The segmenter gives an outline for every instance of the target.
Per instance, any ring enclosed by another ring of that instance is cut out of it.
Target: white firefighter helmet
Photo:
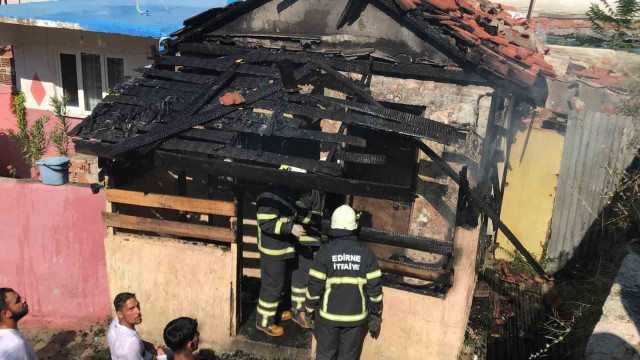
[[[342,205],[335,210],[332,215],[331,220],[331,229],[338,229],[347,230],[351,231],[357,229],[357,217],[356,213],[350,206],[346,205]]]

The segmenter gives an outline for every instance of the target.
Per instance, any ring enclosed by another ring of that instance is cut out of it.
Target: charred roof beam
[[[124,141],[116,145],[113,149],[110,155],[114,157],[124,153],[176,135],[195,126],[201,125],[226,115],[242,107],[238,105],[230,106],[216,105],[188,119],[184,119],[178,123],[177,122],[157,132],[152,132],[130,139]],[[281,81],[277,81],[272,84],[259,88],[248,93],[244,98],[247,105],[262,99],[281,90],[283,85]],[[295,73],[298,80],[312,72],[315,66],[308,64],[301,68],[297,69]]]
[[[460,69],[448,69],[441,66],[435,66],[424,64],[410,64],[392,63],[374,60],[370,65],[369,60],[350,60],[335,57],[327,58],[320,54],[290,51],[282,53],[275,53],[265,49],[251,49],[228,45],[195,43],[182,43],[177,46],[182,51],[222,56],[235,55],[247,62],[258,61],[277,61],[286,59],[302,63],[308,62],[312,59],[323,59],[337,70],[364,74],[370,71],[373,75],[383,75],[396,76],[435,81],[448,81],[463,84],[482,85],[486,86],[490,83],[483,77],[474,72],[467,72]]]
[[[228,162],[202,157],[194,157],[176,154],[161,150],[157,150],[154,155],[159,164],[178,169],[195,169],[226,176],[263,183],[269,183],[280,184],[303,189],[316,189],[327,192],[406,202],[413,202],[416,196],[411,188],[393,185],[341,178],[324,175],[307,173],[286,172],[275,168],[268,168],[244,163]]]

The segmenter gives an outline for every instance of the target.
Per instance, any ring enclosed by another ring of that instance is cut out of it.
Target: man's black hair
[[[0,288],[0,311],[7,310],[9,310],[9,305],[6,300],[6,295],[7,293],[16,292],[11,288]]]
[[[116,311],[121,311],[123,307],[128,300],[132,298],[135,298],[135,294],[126,292],[125,292],[118,294],[115,298],[113,303]]]
[[[163,336],[165,344],[175,353],[181,353],[186,349],[188,342],[192,341],[196,335],[198,324],[197,320],[186,317],[180,317],[168,323],[164,330]]]

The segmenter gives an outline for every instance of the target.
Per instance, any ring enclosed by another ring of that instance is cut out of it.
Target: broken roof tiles
[[[224,95],[219,99],[220,103],[221,104],[225,106],[237,105],[245,103],[246,101],[240,92],[236,91],[232,92],[229,92]]]
[[[621,87],[623,84],[623,76],[619,74],[614,74],[611,70],[593,65],[588,68],[572,63],[568,65],[567,75],[573,75],[580,79],[590,82],[596,83],[603,86],[610,87]]]
[[[506,78],[524,86],[532,86],[537,80],[538,74],[555,79],[556,75],[552,66],[545,61],[543,54],[547,49],[528,25],[525,19],[513,17],[514,7],[498,4],[485,0],[426,0],[427,6],[423,7],[424,19],[435,25],[441,26],[449,35],[461,40],[456,44],[466,46],[469,60],[482,55],[482,62],[481,67],[502,78]]]
[[[428,0],[428,3],[444,11],[453,10],[451,11],[458,10],[458,6],[454,0]]]
[[[404,14],[416,27],[412,29],[434,45],[440,45],[438,49],[447,58],[462,67],[467,67],[471,70],[476,69],[487,77],[496,75],[503,79],[496,85],[509,87],[510,91],[515,91],[525,98],[539,102],[542,95],[531,96],[528,94],[545,94],[544,86],[538,91],[531,91],[530,87],[538,83],[541,77],[555,78],[556,74],[542,55],[549,50],[535,35],[533,26],[519,13],[513,7],[494,3],[488,0],[374,0],[377,6],[396,12],[405,8],[413,9]],[[271,0],[247,0],[241,3],[234,3],[222,9],[201,14],[185,22],[185,28],[173,34],[177,37],[170,43],[175,44],[197,39],[205,33],[212,39],[220,34],[207,32],[212,28],[220,29],[243,14],[253,11]],[[349,13],[350,6],[347,5],[341,16],[356,16]],[[285,48],[292,51],[305,51],[296,47]],[[287,32],[277,35],[280,40]],[[519,86],[510,87],[510,83]],[[354,0],[346,2],[351,5]]]

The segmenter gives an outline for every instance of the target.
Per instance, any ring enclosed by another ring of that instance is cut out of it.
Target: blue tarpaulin
[[[182,22],[186,19],[212,8],[225,6],[229,0],[140,0],[139,5],[141,12],[147,12],[147,15],[141,15],[136,7],[136,0],[59,0],[52,1],[0,6],[0,22],[9,22],[1,18],[20,19],[47,20],[70,24],[88,31],[160,38],[168,35],[182,27]]]

